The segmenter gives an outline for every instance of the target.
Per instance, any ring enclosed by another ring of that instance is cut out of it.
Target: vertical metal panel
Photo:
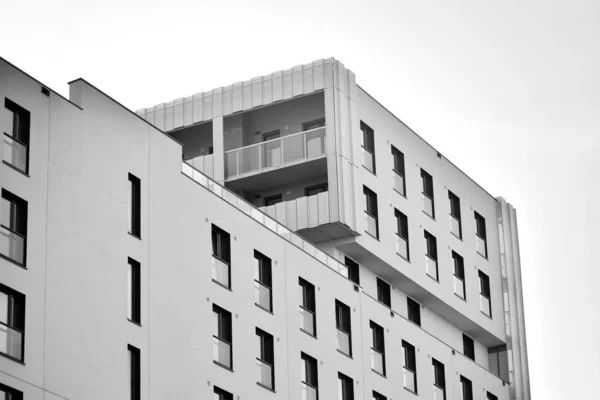
[[[296,96],[301,95],[304,93],[303,86],[303,70],[302,66],[296,66],[292,68],[292,73],[293,79],[292,83],[293,91],[293,96]]]
[[[221,88],[217,88],[212,90],[212,118],[218,117],[222,115],[222,92]]]
[[[264,208],[265,213],[270,217],[274,219],[276,219],[275,208],[275,206],[273,205],[271,205]]]
[[[203,157],[202,157],[204,161],[204,170],[207,175],[212,178],[214,177],[214,159],[213,155],[208,155]]]
[[[308,226],[310,227],[314,227],[318,226],[319,222],[319,217],[318,210],[319,212],[318,201],[318,196],[312,196],[308,197],[304,197],[307,199],[308,209]]]
[[[352,215],[355,205],[360,202],[361,197],[357,198],[354,196],[350,195],[353,187],[350,180],[350,168],[348,163],[344,157],[337,156],[338,164],[338,174],[340,193],[342,194],[341,201],[341,207],[343,211],[339,213],[343,216],[343,221],[347,226],[353,227],[353,215]]]
[[[250,81],[244,81],[242,85],[242,109],[245,110],[252,108],[252,82]]]
[[[160,104],[156,106],[155,107],[155,123],[154,125],[159,129],[164,131],[164,104]]]
[[[348,77],[349,91],[349,96],[352,102],[357,102],[357,95],[356,78],[355,74],[350,70],[347,70]]]
[[[192,98],[191,96],[184,99],[184,126],[187,126],[193,124],[193,96]]]
[[[285,203],[286,205],[287,222],[287,226],[290,230],[294,231],[297,230],[297,204],[296,200],[292,200]]]
[[[252,106],[255,107],[263,105],[262,100],[262,77],[252,78]]]
[[[223,121],[223,116],[214,118],[212,122],[213,126],[213,161],[214,179],[219,182],[222,183],[224,179],[224,144]]]
[[[202,115],[203,121],[212,119],[213,117],[212,113],[213,109],[212,102],[213,104],[213,100],[212,93],[210,92],[204,92],[202,95]]]
[[[314,90],[319,90],[324,88],[324,79],[323,60],[317,60],[312,63],[314,86],[313,85]]]
[[[193,119],[194,123],[196,123],[202,121],[202,93],[198,93],[198,94],[193,95]]]
[[[321,192],[317,196],[312,196],[318,198],[318,225],[322,225],[330,223],[329,214],[329,197],[327,192]]]
[[[333,86],[333,59],[329,58],[331,59],[328,59],[324,60],[324,88],[332,88]]]
[[[297,212],[297,230],[304,229],[308,227],[308,218],[307,197],[302,197],[297,199],[296,198]]]
[[[173,127],[178,128],[183,126],[184,112],[183,102],[183,98],[175,100],[174,105],[174,123]]]
[[[350,103],[350,127],[349,136],[350,144],[349,161],[356,165],[361,165],[360,156],[360,145],[361,141],[360,120],[358,114],[358,107],[356,102],[352,101]]]
[[[282,224],[287,225],[287,219],[286,202],[280,202],[275,205],[275,212],[277,221],[281,223]]]
[[[169,131],[173,129],[174,117],[174,103],[172,102],[170,103],[166,103],[165,106],[165,114],[164,118],[165,124],[164,129],[165,131]]]
[[[272,97],[272,76],[267,76],[262,78],[262,103],[263,105],[267,105],[271,103],[273,101]]]
[[[293,82],[292,71],[293,70],[290,69],[283,71],[283,100],[288,99],[292,97],[293,95]]]
[[[272,85],[273,87],[272,91],[273,95],[272,97],[274,102],[279,101],[283,99],[283,78],[282,73],[283,72],[279,71],[272,74]]]
[[[312,65],[307,65],[303,66],[303,92],[306,94],[310,93],[314,91],[313,69]]]
[[[232,86],[226,86],[228,87],[223,87],[222,98],[222,116],[226,116],[232,113]]]
[[[232,85],[232,112],[234,113],[242,110],[243,106],[243,102],[242,97],[243,97],[242,82],[237,82]]]
[[[148,108],[150,109],[146,109],[145,118],[148,122],[154,125],[155,121],[155,115],[154,108]]]

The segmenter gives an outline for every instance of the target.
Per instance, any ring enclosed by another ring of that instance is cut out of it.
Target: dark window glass
[[[444,365],[440,362],[434,359],[432,359],[433,370],[434,374],[434,385],[443,391],[443,397],[445,400],[445,369]],[[439,399],[442,400],[444,399]]]
[[[461,376],[460,380],[461,382],[462,400],[473,400],[472,386],[472,382],[468,379],[463,376]]]
[[[404,154],[397,149],[393,146],[391,147],[394,163],[394,170],[395,174],[394,179],[394,189],[404,196],[406,196],[405,168],[404,161]]]
[[[3,132],[4,136],[4,141],[3,161],[28,175],[30,134],[30,112],[5,97],[5,108],[12,113],[12,129],[8,132]]]
[[[301,379],[302,383],[308,386],[308,391],[314,392],[318,399],[318,379],[317,360],[314,358],[304,353],[301,353]]]
[[[424,196],[423,197],[424,205],[423,203],[425,213],[435,219],[434,199],[433,180],[432,176],[422,169],[421,168],[422,186],[423,184],[422,192]]]
[[[328,183],[323,183],[321,184],[312,186],[305,188],[305,196],[309,196],[316,195],[320,193],[328,191]]]
[[[405,370],[405,388],[417,393],[417,372],[416,367],[415,348],[409,343],[405,341],[402,341],[403,352],[404,360],[404,368],[408,371],[408,375]]]
[[[479,271],[480,289],[481,294],[489,299],[490,297],[490,287],[489,278],[486,274],[481,271]]]
[[[128,345],[129,368],[130,380],[130,400],[141,400],[141,383],[140,350],[132,345]]]
[[[375,193],[365,186],[364,185],[363,189],[365,205],[365,231],[375,238],[379,238],[378,233],[378,217],[377,196]]]
[[[303,131],[306,131],[319,128],[325,126],[325,120],[326,119],[322,118],[320,119],[304,123],[303,124]]]
[[[269,196],[264,198],[264,206],[269,206],[274,205],[278,203],[282,202],[282,194],[277,194],[275,195]]]
[[[25,320],[25,305],[26,299],[24,295],[0,283],[0,337],[3,337],[0,349],[0,353],[10,358],[20,361],[24,361]]]
[[[266,332],[256,327],[256,333],[258,341],[259,351],[257,359],[258,360],[257,364],[259,368],[259,381],[258,383],[274,391],[274,347],[273,336]]]
[[[300,309],[301,317],[301,330],[313,336],[316,336],[316,315],[315,292],[315,286],[301,278],[299,278],[299,284],[301,300]]]
[[[345,257],[345,265],[348,269],[348,279],[349,279],[358,285],[360,285],[359,266],[359,264],[347,257]]]
[[[255,290],[255,304],[268,311],[272,311],[272,274],[271,259],[265,256],[261,253],[255,250],[254,255],[255,266],[254,268]]]
[[[437,255],[437,241],[435,237],[428,232],[424,230],[424,234],[426,249],[426,259],[425,257],[426,265],[426,273],[431,277],[437,281],[439,278],[438,274]]]
[[[22,392],[7,386],[0,383],[0,400],[23,400],[23,394]]]
[[[387,400],[387,398],[383,395],[375,391],[373,391],[372,395],[372,399],[375,400]]]
[[[486,226],[485,219],[481,215],[476,212],[474,212],[475,219],[476,223],[476,249],[479,254],[487,258],[487,243]]]
[[[395,214],[397,225],[397,231],[396,233],[398,237],[397,240],[396,252],[401,256],[407,260],[410,260],[409,240],[408,231],[408,223],[406,215],[395,209]]]
[[[0,241],[0,255],[24,267],[26,263],[27,221],[27,202],[20,198],[5,190],[2,190],[2,203],[0,207],[1,214],[0,225]]]
[[[450,219],[451,225],[450,225],[452,233],[459,238],[462,238],[462,227],[460,207],[460,199],[450,191],[448,191],[449,200],[450,204]]]
[[[379,278],[377,278],[377,293],[378,301],[379,301],[389,307],[391,307],[391,288],[389,284]]]
[[[384,331],[383,327],[380,326],[372,321],[370,321],[370,326],[372,333],[371,361],[372,369],[377,372],[385,376],[386,372],[385,354]]]
[[[481,271],[479,271],[480,296],[480,303],[481,311],[486,315],[492,319],[491,304],[491,294],[489,277]]]
[[[339,400],[353,400],[354,398],[353,384],[353,380],[349,377],[341,373],[338,373],[338,385],[339,385],[338,389],[339,396]]]
[[[337,300],[335,301],[336,319],[336,326],[339,331],[342,331],[338,335],[338,350],[347,355],[351,357],[352,355],[351,330],[351,312],[350,307]]]
[[[498,397],[493,394],[489,392],[487,392],[487,400],[498,400]]]
[[[139,238],[141,237],[141,184],[140,179],[129,173],[130,195],[130,210],[129,233]]]
[[[414,323],[419,326],[421,326],[420,305],[416,302],[410,298],[407,297],[407,303],[408,319]]]
[[[139,262],[138,262],[130,258],[128,260],[128,319],[133,322],[140,324],[141,322],[141,268]]]
[[[463,299],[466,299],[465,278],[464,266],[464,262],[463,258],[456,252],[452,251],[452,255],[454,272],[454,293]]]
[[[229,369],[232,369],[232,320],[231,313],[224,309],[218,306],[213,304],[213,315],[214,319],[213,334],[214,339],[213,342],[214,349],[213,353],[214,357],[214,362]]]
[[[230,393],[226,391],[215,386],[214,389],[214,393],[213,400],[233,400],[233,394]]]
[[[371,172],[376,174],[375,161],[374,131],[367,125],[361,121],[360,126],[362,133],[363,161],[363,165]]]
[[[212,237],[213,256],[212,265],[212,279],[217,283],[227,288],[231,288],[231,268],[230,263],[231,259],[230,234],[213,224],[211,233]]]
[[[474,340],[471,338],[463,334],[463,354],[474,361],[475,359]]]

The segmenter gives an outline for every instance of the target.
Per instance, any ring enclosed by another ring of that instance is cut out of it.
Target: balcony
[[[459,297],[464,300],[465,298],[465,285],[464,280],[455,275],[453,277],[454,289],[454,293]]]
[[[267,388],[272,390],[274,389],[273,370],[273,366],[266,362],[258,358],[256,359],[257,373],[258,373],[257,382],[261,385]]]
[[[232,370],[231,355],[231,345],[225,341],[213,335],[213,359],[216,363],[225,367]]]
[[[4,133],[3,142],[3,160],[7,163],[11,165],[24,173],[27,173],[28,159],[28,146],[7,133]]]
[[[268,287],[257,281],[254,282],[255,290],[255,304],[267,311],[271,312],[272,310],[271,292],[271,288]]]
[[[479,254],[486,258],[487,258],[487,250],[486,239],[483,238],[476,234],[476,249]]]
[[[1,254],[19,264],[24,265],[25,257],[25,237],[14,231],[0,224],[0,254]]]
[[[375,238],[378,238],[378,223],[376,218],[365,211],[364,214],[365,230],[367,233]]]
[[[432,218],[436,218],[434,216],[434,200],[424,193],[422,193],[423,207],[423,211]]]
[[[490,299],[486,296],[482,294],[480,294],[480,309],[483,314],[491,318],[491,303]]]
[[[462,238],[461,227],[461,221],[454,216],[450,214],[450,230],[452,234],[454,234],[458,239]]]
[[[445,400],[445,389],[441,388],[435,384],[433,386],[433,400]]]
[[[212,258],[212,280],[228,288],[230,287],[230,268],[229,264],[225,262],[214,256]]]
[[[325,127],[317,128],[265,141],[225,152],[225,176],[227,180],[250,174],[278,168],[288,165],[296,164],[325,154]]]
[[[416,393],[415,373],[409,369],[405,367],[403,367],[403,374],[404,388],[414,393]]]
[[[24,333],[17,329],[4,324],[5,323],[0,322],[0,352],[14,359],[22,361],[23,359],[23,339]]]
[[[372,348],[370,349],[371,361],[371,369],[376,372],[382,375],[385,375],[384,356],[383,354],[376,350]]]
[[[196,169],[209,177],[214,177],[214,157],[212,153],[208,155],[204,155],[193,158],[185,161],[190,165]]]
[[[437,281],[438,280],[438,276],[437,261],[431,258],[427,255],[425,255],[425,267],[427,275]]]
[[[317,400],[318,397],[317,392],[318,394],[317,389],[310,385],[304,382],[301,382],[301,400]]]
[[[337,332],[337,334],[338,350],[342,353],[350,357],[351,357],[351,348],[350,335],[342,330],[341,331],[338,327]]]
[[[404,238],[396,234],[396,253],[402,257],[407,260],[409,260],[409,252],[408,241]]]

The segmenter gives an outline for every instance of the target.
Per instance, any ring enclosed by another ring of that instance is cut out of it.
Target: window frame
[[[211,224],[211,235],[212,253],[212,257],[227,265],[227,271],[228,279],[227,286],[212,277],[213,282],[221,286],[231,290],[232,286],[231,267],[231,235],[226,231],[214,224]]]
[[[130,257],[128,259],[128,320],[133,323],[141,326],[141,266],[139,262]]]
[[[305,333],[312,337],[317,337],[316,310],[316,295],[315,286],[311,283],[299,276],[299,285],[301,288],[301,295],[299,307],[304,310],[312,314],[313,320],[312,324],[314,332],[311,333],[300,327],[300,330]]]
[[[354,400],[354,388],[353,390],[354,384],[353,379],[346,375],[338,371],[338,398],[340,394],[341,396],[340,400]]]
[[[364,230],[369,236],[376,238],[375,239],[379,240],[378,202],[377,194],[365,185],[363,185],[364,211],[363,212],[371,217],[375,220],[375,225],[376,235],[374,236],[366,230],[366,226]]]
[[[283,197],[282,193],[278,193],[280,194],[276,194],[268,196],[263,198],[263,206],[266,207],[273,206],[282,202],[283,202]]]
[[[382,359],[382,372],[376,371],[375,369],[371,368],[373,372],[374,372],[385,377],[387,371],[386,364],[385,341],[385,331],[383,327],[371,320],[370,319],[369,324],[371,331],[372,340],[370,349],[376,352],[381,355]]]
[[[213,394],[217,394],[219,396],[218,400],[233,400],[233,394],[224,390],[217,386],[213,386]]]
[[[257,360],[270,366],[271,368],[271,387],[265,386],[261,382],[257,382],[258,385],[272,391],[275,391],[275,374],[274,337],[267,332],[257,327],[256,330],[256,335],[259,339],[259,355],[257,358]]]
[[[448,195],[450,207],[449,211],[450,219],[454,218],[458,222],[459,234],[457,235],[450,229],[451,234],[458,238],[458,239],[462,240],[463,235],[462,234],[462,222],[461,213],[460,198],[453,193],[452,191],[448,190]]]
[[[406,190],[406,183],[405,162],[405,158],[404,153],[399,150],[395,146],[391,145],[391,151],[393,158],[393,172],[402,178],[403,187],[401,193],[397,190],[394,184],[394,190],[401,195],[406,198],[407,197]]]
[[[463,333],[463,355],[473,361],[475,361],[476,356],[475,353],[475,343],[474,339],[467,335]]]
[[[473,396],[472,381],[465,377],[465,376],[461,375],[460,377],[461,387],[462,400],[473,400]],[[468,388],[468,391],[465,389]]]
[[[324,183],[317,184],[315,185],[309,186],[304,189],[305,197],[309,197],[312,196],[320,194],[318,193],[323,193],[328,191],[328,182],[324,182]],[[314,190],[321,190],[316,193],[310,194],[311,190],[312,192]]]
[[[137,238],[141,240],[141,180],[137,177],[131,173],[128,173],[128,179],[130,192],[129,197],[130,214],[129,227],[128,233]]]
[[[352,339],[351,316],[351,310],[349,306],[340,301],[336,299],[335,302],[336,326],[336,329],[348,335],[349,345],[349,353],[347,354],[338,348],[339,352],[351,358],[353,353],[352,350]]]
[[[409,297],[407,297],[407,317],[409,321],[420,327],[421,327],[421,304]]]
[[[351,281],[358,285],[360,285],[360,268],[358,263],[349,257],[345,255],[344,262],[344,266],[346,266],[348,270],[348,274],[347,278]]]
[[[0,228],[18,236],[23,240],[23,259],[22,263],[17,260],[12,258],[7,254],[0,253],[0,257],[1,257],[14,264],[23,268],[27,269],[27,252],[28,220],[28,202],[20,197],[5,189],[2,189],[1,194],[2,201],[0,219]],[[8,215],[10,220],[8,226],[5,225],[3,219],[5,213],[4,209],[4,201],[8,202],[9,210]]]
[[[371,170],[365,165],[364,158],[364,153],[362,164],[365,169],[375,175],[376,175],[376,157],[375,146],[374,131],[372,128],[362,121],[360,121],[360,129],[362,133],[361,138],[361,148],[365,151],[371,154],[373,161],[373,170]],[[369,148],[372,147],[372,149]]]
[[[29,111],[10,99],[5,97],[5,103],[4,108],[13,113],[13,132],[10,133],[6,132],[2,132],[4,136],[8,137],[22,146],[25,147],[25,170],[23,170],[17,166],[7,161],[2,158],[3,163],[19,172],[23,173],[24,175],[29,176],[30,147],[31,139],[31,114]]]
[[[493,315],[492,308],[491,289],[489,276],[482,271],[478,269],[478,276],[480,292],[480,296],[485,297],[489,302],[489,310],[490,314],[488,315],[481,310],[483,314],[492,319]],[[481,305],[480,308],[481,309]]]
[[[301,352],[301,358],[304,377],[306,378],[306,381],[302,380],[301,376],[301,382],[315,389],[317,400],[319,396],[318,377],[318,360],[304,352]]]
[[[401,257],[407,261],[410,261],[410,247],[409,234],[408,219],[406,215],[397,209],[394,209],[394,213],[396,220],[396,235],[402,239],[406,242],[407,258],[397,252],[396,253]]]
[[[475,230],[476,240],[478,238],[482,240],[484,244],[484,250],[485,254],[481,254],[477,249],[477,253],[486,259],[488,259],[487,233],[486,222],[485,218],[480,214],[476,211],[474,211],[475,226]]]
[[[0,283],[0,293],[6,295],[7,301],[7,311],[6,309],[7,322],[0,321],[0,325],[4,326],[10,330],[19,332],[21,335],[21,346],[20,350],[21,358],[15,357],[7,353],[0,352],[0,355],[14,361],[24,364],[25,360],[26,321],[26,295]]]
[[[138,348],[128,343],[129,370],[130,390],[130,400],[141,400],[141,350]]]
[[[412,393],[418,394],[418,386],[416,358],[415,347],[407,341],[403,340],[402,339],[403,359],[403,367],[413,373],[415,391]],[[411,392],[412,391],[404,386],[405,389]]]
[[[272,260],[259,251],[254,250],[254,257],[255,261],[254,270],[254,278],[255,282],[269,290],[269,308],[267,309],[255,301],[255,305],[260,308],[270,313],[273,313],[273,296],[272,273]]]
[[[465,301],[467,300],[466,287],[466,282],[464,264],[464,258],[459,254],[453,250],[451,252],[453,263],[453,276],[461,281],[463,289],[464,297],[459,296],[454,290],[454,294],[461,299]]]
[[[433,385],[443,391],[443,399],[446,400],[446,385],[445,368],[444,364],[432,357],[433,379]]]
[[[433,279],[437,282],[439,282],[439,272],[438,259],[437,242],[437,238],[426,230],[424,230],[425,246],[426,251],[425,256],[435,262],[435,267],[436,277],[431,276],[426,270],[426,275]]]
[[[378,277],[377,278],[377,298],[379,302],[383,304],[389,308],[391,308],[391,285],[387,282]]]
[[[229,345],[229,353],[230,366],[224,365],[213,358],[213,363],[233,372],[233,337],[232,314],[227,310],[213,303],[213,313],[217,315],[217,321],[216,334],[213,332],[213,337]]]
[[[422,188],[422,195],[426,197],[431,200],[432,208],[431,206],[432,211],[432,215],[429,215],[423,207],[423,212],[430,217],[435,220],[435,201],[434,192],[433,177],[428,172],[421,168]]]
[[[387,400],[387,397],[378,392],[374,390],[372,392],[372,399],[375,400]]]

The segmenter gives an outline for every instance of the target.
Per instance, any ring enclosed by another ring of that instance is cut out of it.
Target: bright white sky
[[[80,76],[134,110],[333,55],[356,73],[358,83],[366,90],[493,195],[504,197],[518,209],[532,393],[533,399],[564,400],[600,398],[597,394],[600,371],[600,294],[596,289],[600,280],[600,265],[593,259],[591,247],[600,243],[598,196],[600,192],[600,1],[505,0],[501,1],[425,1],[386,0],[352,1],[306,0],[290,2],[271,0],[201,1],[110,0],[98,1],[55,0],[51,1],[5,1],[0,8],[0,55],[59,92],[68,95],[67,82]]]

